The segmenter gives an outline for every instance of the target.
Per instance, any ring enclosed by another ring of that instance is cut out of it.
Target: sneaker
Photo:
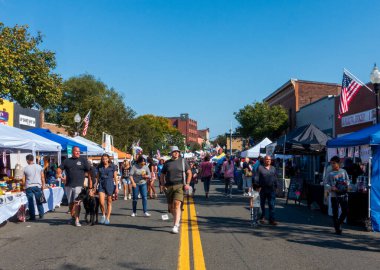
[[[269,224],[274,226],[278,225],[278,222],[274,221],[270,221]]]
[[[232,198],[232,194],[229,194],[229,197]]]
[[[172,232],[175,234],[178,234],[179,232],[179,226],[178,225],[174,225],[173,230],[172,228]]]
[[[132,198],[131,194],[129,194],[128,197],[129,200],[133,199]]]
[[[128,197],[126,196],[124,196],[124,200],[128,200]]]
[[[132,213],[131,216],[132,217],[136,217],[137,216],[136,213]]]
[[[109,219],[106,219],[104,224],[107,225],[111,224],[110,223]]]
[[[146,212],[144,214],[146,217],[150,217],[152,215],[150,213]]]
[[[141,199],[141,195],[139,194],[138,193],[138,198]]]
[[[245,192],[243,195],[244,196],[248,196],[248,193]]]
[[[104,224],[106,220],[106,218],[104,214],[101,218],[100,223],[100,224]]]
[[[263,218],[259,220],[260,224],[266,224],[266,222],[264,218]]]
[[[76,227],[81,227],[81,225],[79,221],[76,221],[75,224]]]

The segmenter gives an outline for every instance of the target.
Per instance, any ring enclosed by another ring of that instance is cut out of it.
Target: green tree
[[[195,142],[191,143],[190,144],[190,151],[193,152],[198,151],[202,149],[202,147],[199,143]]]
[[[32,107],[45,108],[59,103],[62,95],[62,81],[61,76],[51,71],[56,68],[55,54],[48,50],[43,50],[39,49],[39,45],[43,42],[41,32],[32,37],[28,30],[28,26],[22,26],[6,27],[0,21],[0,98],[18,102],[22,107]]]
[[[135,141],[140,140],[140,145],[143,149],[144,153],[149,154],[156,153],[157,150],[160,150],[161,152],[166,153],[169,151],[169,146],[176,145],[182,149],[184,149],[184,144],[183,135],[176,129],[171,126],[170,122],[167,118],[159,116],[149,115],[143,115],[134,119],[131,124],[129,128],[129,134],[131,139]]]
[[[218,135],[212,142],[212,143],[214,146],[218,145],[223,148],[225,145],[226,147],[227,140],[225,135]]]
[[[256,142],[266,137],[273,139],[277,138],[279,136],[286,130],[288,122],[288,116],[284,108],[278,105],[274,106],[269,106],[269,104],[265,102],[255,102],[255,103],[247,105],[242,109],[234,113],[236,119],[240,125],[236,130],[244,137],[253,137]]]
[[[82,120],[91,108],[90,122],[86,137],[87,138],[101,144],[103,131],[114,136],[114,145],[118,148],[124,150],[132,143],[130,136],[127,131],[135,114],[133,110],[125,105],[123,97],[113,88],[109,88],[102,82],[96,79],[91,75],[79,75],[81,76],[71,78],[64,82],[64,89],[62,102],[57,106],[52,107],[46,111],[46,121],[60,124],[66,126],[69,133],[74,134],[77,130],[77,126],[73,119],[76,113],[80,113]],[[79,127],[79,131],[83,130],[83,124]]]

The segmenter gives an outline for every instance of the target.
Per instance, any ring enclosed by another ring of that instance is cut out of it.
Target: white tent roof
[[[268,145],[272,143],[272,142],[270,139],[266,138],[264,139],[253,147],[241,153],[241,157],[257,158],[257,157],[262,156],[265,154],[261,154],[260,151],[261,148],[265,148]]]
[[[61,152],[61,145],[57,143],[52,141],[30,132],[17,128],[9,126],[4,125],[0,125],[0,148],[10,149],[25,150],[30,150],[34,152],[36,151],[47,152]]]
[[[66,137],[83,145],[87,146],[87,155],[90,156],[99,156],[105,153],[105,150],[99,145],[87,139],[80,136],[73,137],[69,137],[65,135],[61,134],[58,134],[64,137]]]

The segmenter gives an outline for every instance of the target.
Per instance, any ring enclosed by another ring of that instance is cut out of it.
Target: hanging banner
[[[347,157],[352,158],[354,157],[354,147],[349,147],[348,150]]]
[[[338,154],[340,158],[342,158],[346,157],[346,150],[345,152],[346,148],[338,148]]]
[[[369,145],[365,145],[360,147],[360,157],[362,162],[364,163],[368,163],[369,159],[371,156],[371,147]]]
[[[355,146],[355,150],[354,153],[355,157],[359,157],[360,155],[360,148],[358,145],[356,148]]]
[[[329,162],[332,157],[337,155],[337,149],[335,148],[327,148],[327,158]]]

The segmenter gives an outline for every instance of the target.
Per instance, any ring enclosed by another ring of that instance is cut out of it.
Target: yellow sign
[[[0,104],[0,124],[8,125],[9,126],[13,126],[14,124],[14,103],[6,100],[2,99],[2,104]]]

